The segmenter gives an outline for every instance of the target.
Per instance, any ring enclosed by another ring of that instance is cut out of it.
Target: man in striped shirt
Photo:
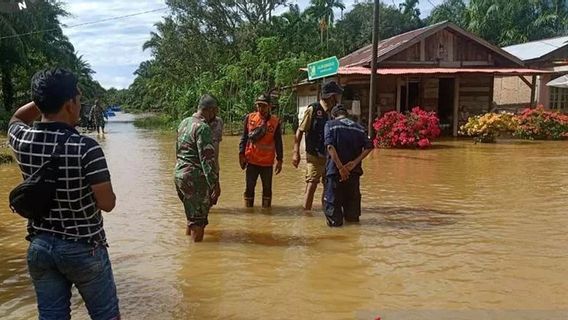
[[[63,142],[54,203],[48,215],[38,220],[28,220],[28,239],[30,243],[27,260],[29,272],[35,288],[40,319],[70,319],[71,286],[75,285],[82,296],[92,319],[120,319],[117,293],[108,252],[101,211],[111,212],[115,205],[115,198],[104,154],[97,142],[91,138],[80,135],[75,128],[80,119],[81,95],[76,76],[65,70],[56,68],[38,72],[32,79],[32,102],[18,109],[10,121],[9,130],[9,143],[14,152],[24,179],[33,174],[54,151],[58,143]],[[40,121],[32,124],[41,117]]]

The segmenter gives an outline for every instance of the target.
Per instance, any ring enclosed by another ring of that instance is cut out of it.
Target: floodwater
[[[273,209],[243,209],[244,173],[239,169],[237,151],[238,137],[226,137],[221,145],[222,193],[219,205],[212,209],[204,243],[194,244],[186,238],[184,215],[172,183],[172,170],[175,160],[173,135],[137,129],[126,120],[109,123],[106,138],[98,138],[107,156],[118,201],[116,209],[104,217],[123,319],[373,319],[378,316],[387,319],[568,319],[568,156],[566,143],[505,141],[491,145],[475,145],[468,141],[441,141],[432,150],[375,150],[363,165],[366,173],[362,179],[363,211],[360,225],[351,225],[338,229],[328,229],[319,206],[311,213],[302,212],[303,171],[291,167],[292,136],[285,137],[286,160],[282,174],[275,177]],[[7,194],[21,179],[16,165],[2,165],[0,169],[0,319],[37,319],[34,293],[26,269],[25,223],[7,209]],[[73,319],[89,319],[83,303],[75,291],[73,307]]]

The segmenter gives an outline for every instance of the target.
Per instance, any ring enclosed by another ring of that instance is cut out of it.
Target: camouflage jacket
[[[224,125],[222,118],[216,117],[214,120],[209,123],[210,128],[211,126],[212,134],[212,139],[216,154],[215,153],[216,161],[216,167],[218,172],[220,171],[219,158],[220,146],[220,142],[222,141]]]
[[[204,119],[195,114],[183,120],[179,125],[176,146],[177,159],[175,169],[175,178],[183,180],[191,184],[196,188],[207,188],[211,191],[218,182],[218,173],[216,169],[215,149],[213,145],[211,129]],[[205,186],[200,184],[206,183]]]
[[[89,116],[91,121],[93,121],[95,125],[99,125],[100,126],[104,125],[104,111],[102,107],[98,105],[94,105],[90,110],[90,114]]]

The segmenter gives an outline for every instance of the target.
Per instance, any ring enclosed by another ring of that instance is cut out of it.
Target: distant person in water
[[[328,154],[325,172],[328,180],[325,186],[324,196],[325,206],[324,210],[328,226],[333,227],[343,226],[344,221],[351,222],[358,222],[361,211],[360,177],[363,173],[361,163],[363,159],[367,157],[372,150],[373,146],[363,127],[357,123],[347,118],[348,112],[342,105],[336,105],[331,112],[332,120],[327,122],[324,129],[325,135],[324,141]]]
[[[204,95],[200,100],[197,112],[182,121],[179,125],[176,144],[177,161],[175,167],[175,183],[178,195],[183,204],[187,221],[186,234],[190,236],[195,243],[203,240],[205,227],[208,223],[208,214],[211,206],[216,203],[220,193],[219,179],[217,167],[216,153],[212,136],[212,131],[208,123],[214,120],[218,111],[217,99],[209,95]]]
[[[100,104],[100,102],[97,98],[94,105],[91,109],[90,112],[90,119],[96,129],[98,134],[100,134],[104,135],[105,119],[105,114],[103,109]]]

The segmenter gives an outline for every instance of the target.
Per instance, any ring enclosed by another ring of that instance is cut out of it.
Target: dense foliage
[[[526,139],[535,140],[560,140],[568,138],[568,115],[557,112],[545,110],[541,105],[535,109],[528,108],[524,110],[516,117],[517,121],[517,126],[514,131],[515,136]]]
[[[535,108],[527,108],[515,115],[508,113],[488,113],[481,115],[470,117],[465,125],[461,127],[460,132],[461,134],[473,137],[476,142],[492,143],[501,135],[514,136],[522,139],[535,140],[562,140],[568,138],[568,115],[555,111],[546,110],[542,105]]]
[[[87,101],[104,94],[104,90],[98,82],[94,81],[93,76],[94,72],[86,61],[75,53],[74,47],[63,33],[60,18],[67,15],[59,1],[37,1],[31,9],[10,13],[0,13],[0,130],[4,130],[8,119],[14,108],[30,100],[30,80],[33,74],[44,67],[60,66],[68,68],[78,75],[84,98]],[[49,30],[44,32],[38,31]]]
[[[388,112],[374,122],[373,126],[376,132],[374,143],[376,147],[387,148],[426,148],[431,146],[431,142],[439,136],[441,132],[439,125],[439,119],[436,112],[423,111],[420,107],[415,107],[409,112],[405,114],[395,111]]]
[[[488,143],[492,143],[496,142],[496,138],[504,134],[511,134],[517,129],[517,118],[513,114],[507,113],[485,113],[485,114],[469,117],[468,121],[460,129],[460,134],[473,137],[475,142]]]

